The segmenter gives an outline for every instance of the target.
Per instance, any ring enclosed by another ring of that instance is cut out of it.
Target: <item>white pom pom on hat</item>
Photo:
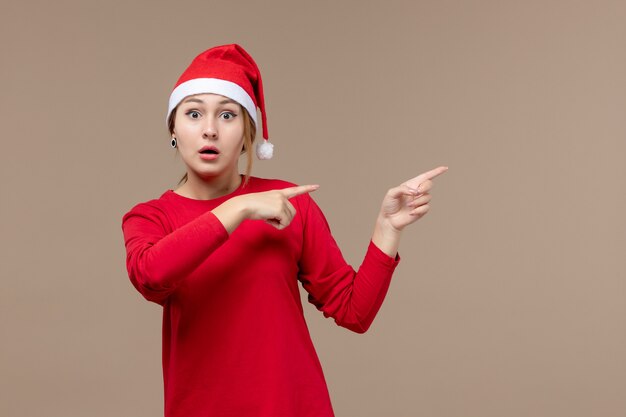
[[[266,139],[265,141],[258,143],[256,149],[256,153],[258,158],[261,159],[271,159],[273,155],[273,149],[274,145],[268,141]]]
[[[196,57],[178,79],[170,96],[166,121],[166,125],[174,108],[186,97],[190,95],[205,93],[219,94],[236,101],[246,109],[257,127],[258,125],[256,108],[259,107],[262,117],[263,141],[257,144],[256,151],[258,159],[271,159],[273,155],[273,145],[268,140],[267,122],[261,74],[253,58],[238,44],[229,44],[213,47],[203,52]]]

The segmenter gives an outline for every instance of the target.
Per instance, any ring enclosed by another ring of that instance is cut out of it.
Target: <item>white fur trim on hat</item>
[[[223,95],[236,101],[246,109],[257,127],[258,125],[256,107],[253,100],[244,89],[237,84],[226,80],[211,78],[197,78],[182,83],[173,90],[170,96],[168,110],[166,118],[166,124],[173,109],[187,96],[204,93],[213,93]]]

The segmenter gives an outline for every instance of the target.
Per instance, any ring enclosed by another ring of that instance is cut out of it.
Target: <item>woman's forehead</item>
[[[187,96],[180,103],[191,102],[221,102],[219,103],[227,102],[231,102],[237,104],[239,104],[235,101],[228,97],[219,94],[211,93],[200,93]]]

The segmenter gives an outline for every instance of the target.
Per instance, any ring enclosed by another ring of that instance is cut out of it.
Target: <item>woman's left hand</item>
[[[396,231],[400,231],[405,227],[425,215],[429,208],[428,202],[432,199],[429,193],[433,185],[432,179],[448,170],[448,166],[440,166],[417,176],[388,191],[382,203],[379,218],[390,226]]]

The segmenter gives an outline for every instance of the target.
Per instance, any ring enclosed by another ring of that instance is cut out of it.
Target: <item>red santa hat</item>
[[[262,81],[260,72],[253,58],[238,44],[229,44],[210,48],[197,56],[179,78],[170,96],[166,124],[174,108],[186,97],[190,95],[205,93],[213,93],[222,95],[236,101],[245,108],[258,128],[256,107],[259,107],[262,116],[263,142],[257,144],[256,152],[258,159],[270,159],[273,154],[273,144],[269,143]]]

